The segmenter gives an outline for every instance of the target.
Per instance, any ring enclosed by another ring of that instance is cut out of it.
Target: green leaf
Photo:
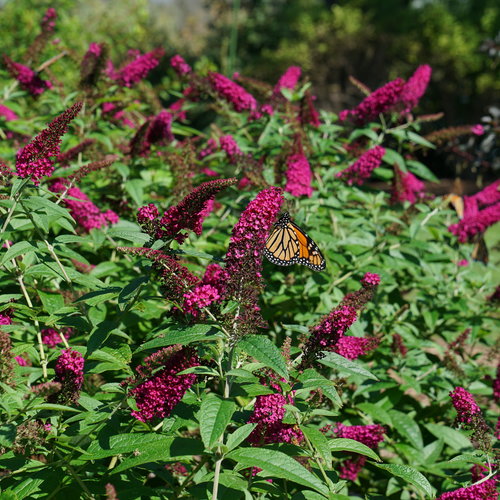
[[[258,467],[271,476],[288,480],[302,485],[315,490],[325,495],[328,495],[328,489],[322,480],[314,475],[292,458],[280,451],[263,448],[240,448],[229,453],[226,458],[234,460],[246,467]]]
[[[323,351],[324,357],[317,360],[326,366],[339,370],[343,370],[353,374],[363,376],[363,377],[375,380],[380,380],[368,370],[358,364],[351,361],[336,353]]]
[[[436,147],[435,145],[423,137],[411,131],[407,131],[407,135],[410,140],[415,143],[424,146],[428,148],[435,149]]]
[[[228,435],[226,446],[229,452],[230,451],[235,448],[245,440],[249,436],[256,426],[256,423],[247,423],[235,430],[232,434]]]
[[[326,464],[327,468],[331,469],[332,465],[332,454],[329,445],[329,441],[324,434],[315,428],[304,426],[299,426],[304,435],[308,438],[312,445]]]
[[[413,160],[407,160],[407,164],[412,173],[413,173],[425,180],[433,182],[439,182],[439,180],[434,174],[427,166],[420,162]]]
[[[35,410],[42,410],[63,411],[67,411],[77,413],[81,412],[80,411],[80,410],[70,407],[58,404],[46,403],[41,403],[43,404],[34,405],[32,408]]]
[[[255,335],[247,335],[238,343],[238,347],[257,360],[275,371],[279,375],[287,380],[289,377],[285,361],[281,353],[271,340],[266,337]]]
[[[393,464],[372,464],[379,468],[387,471],[394,475],[405,480],[416,487],[428,497],[433,498],[434,496],[434,490],[426,478],[419,472],[415,469],[407,465]]]
[[[373,418],[373,420],[378,421],[388,426],[392,426],[392,420],[388,412],[380,406],[372,403],[365,402],[357,404],[357,407],[365,413]]]
[[[301,383],[304,388],[309,388],[320,389],[336,406],[341,407],[343,406],[342,400],[336,390],[333,382],[324,377],[312,369],[308,369],[303,372],[299,378]]]
[[[23,205],[34,210],[41,208],[45,209],[45,211],[48,215],[52,215],[56,214],[71,221],[74,221],[67,209],[53,202],[46,198],[34,196],[26,198],[28,199],[23,200]]]
[[[177,460],[187,459],[191,460],[193,455],[203,455],[203,446],[201,441],[195,439],[183,438],[178,437],[174,438],[169,437],[165,440],[159,439],[165,437],[157,435],[157,439],[152,443],[144,447],[138,448],[139,455],[136,453],[132,456],[122,461],[122,463],[112,470],[111,474],[116,474],[128,469],[135,467],[142,464],[154,462],[163,462],[176,456]]]
[[[415,420],[411,417],[404,413],[394,410],[390,410],[389,414],[392,420],[394,426],[402,436],[406,437],[407,439],[413,446],[419,450],[423,450],[423,441],[421,432],[419,427]]]
[[[373,459],[377,461],[381,461],[377,454],[370,448],[362,443],[351,439],[345,438],[337,438],[329,440],[329,446],[331,451],[344,451],[361,454]]]
[[[223,334],[215,327],[211,325],[204,325],[201,324],[197,325],[184,327],[180,326],[171,328],[166,331],[158,333],[156,338],[141,345],[135,352],[136,353],[146,350],[158,348],[176,344],[187,345],[193,342],[204,341],[212,341],[223,337]]]
[[[13,424],[4,424],[0,426],[0,446],[5,447],[10,447],[14,441],[16,434],[16,426]]]
[[[45,310],[50,314],[52,314],[62,309],[65,305],[64,298],[61,293],[56,293],[46,292],[38,289],[38,294],[41,300]]]
[[[236,408],[236,406],[232,401],[224,400],[213,394],[209,394],[202,402],[198,415],[200,426],[200,435],[205,446],[208,450],[212,449],[224,432],[225,428],[229,423]]]
[[[128,193],[131,197],[137,206],[141,206],[143,202],[144,192],[143,188],[145,181],[141,179],[132,179],[125,182],[125,188]]]
[[[132,242],[136,244],[141,245],[149,241],[150,240],[150,236],[146,234],[139,231],[128,230],[112,228],[108,230],[107,235],[115,239],[121,239]]]
[[[36,249],[32,244],[27,241],[21,241],[12,245],[4,254],[0,262],[0,265],[2,265],[6,262],[26,253],[35,251]]]
[[[385,162],[391,165],[395,165],[396,164],[402,171],[406,172],[407,170],[405,161],[403,157],[399,153],[394,150],[389,148],[385,148],[385,153],[383,158],[384,162]]]
[[[436,438],[441,439],[449,446],[455,450],[459,451],[463,449],[471,448],[471,444],[469,439],[459,431],[446,426],[432,423],[429,423],[424,425]]]

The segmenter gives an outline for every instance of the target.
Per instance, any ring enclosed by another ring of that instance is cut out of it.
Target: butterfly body
[[[304,265],[315,271],[320,271],[325,269],[326,265],[325,259],[315,242],[298,226],[292,220],[286,211],[276,223],[271,233],[266,242],[264,254],[269,261],[277,265],[284,266],[289,266],[295,264],[299,264]]]

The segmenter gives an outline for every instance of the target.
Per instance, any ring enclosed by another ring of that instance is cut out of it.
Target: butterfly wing
[[[277,265],[286,266],[297,264],[301,264],[313,270],[318,271],[325,269],[326,263],[324,258],[316,244],[301,228],[291,221],[288,213],[285,213],[277,222],[266,243],[264,254],[268,260]]]

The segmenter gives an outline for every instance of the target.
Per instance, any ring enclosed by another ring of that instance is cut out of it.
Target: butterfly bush
[[[192,72],[192,69],[189,64],[187,64],[183,57],[177,54],[170,59],[170,63],[172,67],[176,72],[179,76],[183,76],[188,75]]]
[[[397,78],[376,90],[368,96],[355,108],[351,110],[345,110],[340,113],[339,117],[342,121],[349,118],[358,125],[362,125],[370,121],[375,119],[380,115],[393,110],[400,101],[405,85],[405,81],[401,78]]]
[[[174,139],[172,132],[172,126],[173,116],[168,110],[163,110],[152,118],[146,121],[140,128],[130,142],[130,147],[132,155],[135,156],[139,155],[144,156],[148,155],[153,144],[164,144],[170,142]],[[115,118],[118,118],[115,113]]]
[[[391,203],[402,203],[407,201],[413,204],[424,196],[425,184],[410,172],[403,172],[398,167],[394,167],[394,175],[391,194]]]
[[[84,359],[78,351],[69,348],[61,351],[61,354],[56,361],[55,370],[56,375],[54,381],[61,384],[61,388],[59,392],[50,396],[49,401],[61,404],[73,404],[78,401],[84,378]]]
[[[108,54],[108,49],[107,44],[91,42],[83,58],[80,65],[80,85],[83,87],[95,87],[97,84],[105,68]]]
[[[52,83],[48,80],[44,80],[33,70],[29,67],[13,61],[6,55],[4,55],[4,62],[12,77],[18,81],[21,87],[33,96],[39,96],[47,90],[53,87]]]
[[[146,232],[156,239],[170,240],[174,239],[180,243],[184,242],[188,235],[181,230],[190,230],[199,235],[201,234],[203,221],[207,215],[207,209],[211,200],[222,190],[236,183],[236,178],[209,181],[202,184],[195,189],[176,205],[166,210],[160,219],[158,209],[152,204],[141,207],[138,212],[137,218],[138,222]]]
[[[282,88],[293,90],[296,86],[300,78],[302,71],[300,67],[296,66],[290,66],[286,71],[280,78],[277,83],[273,90],[273,95],[281,95],[281,90]]]
[[[71,328],[64,329],[60,331],[53,328],[47,328],[41,330],[42,339],[42,343],[46,345],[51,348],[56,348],[58,344],[63,343],[62,336],[67,340],[69,339],[73,332]]]
[[[17,120],[18,118],[17,114],[12,110],[6,106],[2,104],[0,104],[0,117],[1,117],[6,121],[8,121]]]
[[[294,152],[287,158],[286,163],[287,170],[285,175],[287,180],[285,190],[294,196],[300,197],[304,195],[310,197],[312,194],[313,190],[311,186],[312,178],[312,174],[311,167],[307,158],[304,153],[301,141],[299,139],[294,142],[294,148],[297,152]]]
[[[380,443],[384,440],[385,428],[379,425],[358,425],[348,426],[338,423],[333,432],[339,438],[343,438],[352,439],[361,443],[372,449],[376,449]],[[353,454],[353,457],[344,461],[340,467],[339,476],[343,479],[355,481],[360,471],[366,463],[367,456],[357,454]]]
[[[321,321],[310,329],[310,336],[303,349],[304,357],[301,367],[306,367],[312,364],[317,358],[322,356],[320,351],[334,351],[351,359],[355,359],[373,349],[378,345],[378,341],[374,339],[367,339],[355,337],[344,337],[347,331],[358,318],[358,313],[372,298],[380,282],[379,274],[372,273],[366,273],[360,282],[362,286],[360,290],[346,295],[338,306],[327,315],[323,317]]]
[[[487,228],[497,223],[500,219],[500,203],[496,203],[480,211],[473,215],[464,216],[464,217],[459,223],[450,225],[448,230],[457,237],[459,242],[463,243],[471,240],[475,235],[484,233]]]
[[[196,374],[177,375],[177,373],[200,364],[198,356],[193,349],[176,345],[160,350],[144,359],[144,363],[136,368],[137,376],[128,382],[133,388],[129,390],[130,397],[134,398],[138,409],[133,411],[132,415],[138,420],[146,422],[164,418],[169,416],[172,410],[179,402],[187,391],[196,381]]]
[[[496,500],[499,496],[496,486],[496,482],[494,478],[492,478],[480,484],[476,484],[468,487],[458,489],[441,494],[436,500]]]
[[[105,227],[111,224],[116,224],[119,220],[118,215],[110,209],[103,212],[88,198],[88,196],[75,186],[71,187],[66,180],[57,180],[50,186],[50,190],[55,193],[64,193],[65,197],[63,203],[70,211],[77,224],[84,232],[88,232],[92,229]]]
[[[82,102],[77,102],[56,118],[39,134],[29,143],[17,152],[16,161],[16,171],[18,176],[23,178],[30,177],[34,184],[38,185],[42,177],[51,175],[54,170],[54,161],[53,157],[57,157],[60,153],[61,138],[67,131],[69,123],[73,120],[82,108]]]
[[[368,179],[369,179],[374,169],[380,166],[382,159],[385,154],[385,149],[381,146],[375,146],[375,147],[363,153],[359,159],[344,170],[336,174],[336,177],[346,181],[350,185],[354,184],[361,185]]]
[[[259,325],[263,324],[259,311],[258,298],[262,285],[262,255],[266,240],[279,212],[284,199],[280,188],[271,187],[260,192],[255,199],[251,201],[241,215],[239,220],[233,229],[228,249],[224,259],[227,276],[225,299],[233,299],[239,302],[240,310],[233,325],[234,335],[238,337],[253,330]]]
[[[405,84],[401,93],[400,99],[404,107],[405,111],[409,111],[417,106],[422,96],[424,95],[430,80],[431,79],[432,69],[429,65],[420,65],[415,71]]]
[[[109,60],[106,70],[107,75],[119,85],[123,87],[131,87],[146,77],[152,69],[158,66],[159,62],[164,54],[164,49],[156,49],[141,55],[140,53],[135,53],[133,60],[116,71],[113,65]]]
[[[244,111],[254,111],[257,107],[257,103],[254,97],[250,94],[242,87],[223,75],[215,72],[209,72],[209,81],[212,88],[221,98],[225,100],[233,106],[234,110],[239,112]]]

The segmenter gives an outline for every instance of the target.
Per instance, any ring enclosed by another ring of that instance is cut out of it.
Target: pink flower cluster
[[[208,214],[210,207],[210,201],[213,200],[217,193],[230,186],[236,184],[236,179],[232,178],[230,179],[219,179],[203,183],[195,189],[176,205],[166,210],[161,218],[157,219],[159,215],[157,209],[151,204],[145,207],[140,208],[138,214],[138,221],[146,232],[156,239],[175,240],[182,244],[187,237],[187,233],[180,232],[184,230],[190,230],[199,235],[201,234],[203,221]]]
[[[162,144],[170,142],[174,139],[172,132],[172,126],[173,116],[168,110],[162,110],[162,111],[142,125],[130,143],[131,151],[133,155],[137,155],[146,156],[150,151],[152,144]]]
[[[354,184],[361,185],[370,177],[374,169],[380,166],[382,159],[385,154],[385,149],[381,146],[376,146],[362,154],[359,159],[347,168],[342,171],[337,173],[335,177],[343,179],[350,185]]]
[[[244,155],[235,140],[231,135],[226,135],[220,137],[219,141],[221,149],[225,152],[229,159],[230,163],[235,164],[238,160],[238,159]]]
[[[312,194],[313,190],[311,186],[312,178],[312,171],[308,160],[303,151],[301,143],[297,142],[298,146],[297,147],[298,151],[287,158],[286,163],[287,168],[286,173],[287,182],[284,190],[297,197],[304,195],[310,197]]]
[[[456,224],[450,225],[448,229],[456,236],[461,243],[471,240],[476,234],[482,234],[486,229],[500,220],[500,203],[496,203],[496,204],[489,206],[473,215],[466,216]]]
[[[225,257],[226,269],[231,281],[243,283],[240,279],[242,272],[248,271],[260,280],[262,265],[262,252],[269,232],[277,216],[284,199],[280,188],[271,187],[260,192],[255,199],[250,202],[233,229],[229,246]]]
[[[57,402],[63,404],[75,403],[78,399],[83,383],[84,359],[80,353],[70,348],[62,351],[56,363],[55,370],[56,375],[55,382],[61,383],[61,392],[51,395],[54,397],[52,402]]]
[[[457,422],[470,426],[473,422],[475,416],[481,414],[481,410],[470,393],[461,387],[456,387],[450,394],[452,401],[452,403],[457,413],[457,417],[456,418]]]
[[[55,329],[51,328],[41,329],[42,343],[50,347],[51,348],[55,348],[58,344],[62,343],[61,334],[68,340],[72,333],[72,328],[66,328],[60,332]]]
[[[424,196],[424,191],[425,187],[424,183],[417,178],[410,172],[403,172],[395,165],[394,172],[394,176],[391,194],[391,203],[403,203],[404,201],[408,201],[413,204]]]
[[[484,482],[467,487],[444,493],[435,500],[498,500],[499,494],[496,485],[496,481],[494,477]]]
[[[496,378],[493,381],[493,396],[494,400],[498,403],[500,403],[500,362],[497,366],[496,374]]]
[[[42,80],[38,74],[30,68],[26,66],[11,60],[8,56],[4,55],[4,61],[11,76],[18,81],[22,88],[34,96],[38,96],[53,86],[51,82],[47,80]]]
[[[320,351],[333,351],[349,359],[354,359],[377,347],[379,341],[375,338],[348,337],[344,335],[350,327],[357,319],[357,314],[373,296],[380,282],[380,275],[373,273],[366,273],[361,281],[362,289],[346,295],[340,304],[327,315],[323,317],[319,323],[310,329],[310,336],[304,347],[304,355],[302,367],[307,367],[316,359],[321,356]]]
[[[107,55],[106,45],[103,43],[99,43],[91,42],[81,62],[80,69],[80,82],[84,87],[96,86],[102,71],[104,68]]]
[[[379,443],[384,440],[385,428],[379,425],[360,425],[348,426],[338,423],[334,431],[337,437],[351,439],[362,443],[372,449],[376,449]],[[366,462],[366,457],[362,455],[354,454],[353,458],[344,461],[340,469],[340,478],[353,481],[356,480],[359,472]]]
[[[125,87],[131,87],[146,77],[150,71],[156,67],[164,54],[163,49],[156,49],[144,54],[136,53],[134,60],[124,66],[118,70],[115,70],[111,62],[108,63],[107,73],[110,78],[118,83],[118,85]]]
[[[41,23],[42,29],[43,30],[49,31],[53,31],[55,27],[55,20],[57,17],[57,13],[55,8],[48,8],[44,15],[44,16]]]
[[[111,102],[103,102],[102,105],[102,109],[103,115],[111,115],[112,121],[121,123],[126,126],[131,128],[135,128],[135,123],[128,118],[127,117],[124,110],[119,108],[117,105]]]
[[[7,121],[17,120],[18,118],[17,114],[9,108],[6,106],[2,104],[0,104],[0,117],[4,118],[6,122]]]
[[[379,343],[379,340],[375,338],[370,338],[347,336],[341,336],[338,340],[333,350],[347,359],[354,360],[361,356],[366,354],[377,347]]]
[[[401,110],[408,112],[417,105],[420,99],[424,94],[429,83],[432,71],[431,67],[427,65],[420,65],[406,83],[403,79],[399,78],[389,82],[376,90],[368,96],[355,108],[351,110],[344,110],[339,115],[340,120],[351,118],[356,124],[361,125],[378,117],[379,115],[390,111]]]
[[[77,102],[72,106],[56,118],[39,134],[28,144],[17,152],[16,161],[16,170],[18,175],[23,178],[31,176],[31,178],[37,186],[43,176],[50,176],[54,169],[52,157],[57,157],[60,153],[60,145],[62,136],[66,133],[69,124],[76,116],[82,108],[82,102]]]
[[[376,118],[380,115],[393,109],[400,101],[401,94],[405,84],[404,79],[398,78],[381,87],[373,92],[362,101],[357,107],[352,110],[344,110],[339,115],[340,120],[344,120],[350,118],[359,125],[363,124]]]
[[[473,125],[470,130],[475,135],[480,136],[484,134],[485,130],[484,131],[484,126],[480,124],[475,124],[477,125]]]
[[[129,393],[135,399],[138,410],[131,412],[134,417],[143,422],[147,422],[157,419],[161,419],[169,416],[173,409],[183,397],[185,393],[196,381],[196,374],[176,375],[180,372],[189,368],[200,365],[199,358],[193,349],[176,345],[158,351],[145,359],[143,365],[136,368],[138,375],[136,379],[132,380],[131,384],[137,384]]]
[[[257,109],[257,103],[254,97],[250,94],[242,87],[223,75],[215,72],[210,72],[208,77],[212,89],[222,98],[231,104],[235,110],[239,112],[244,111],[252,111]]]
[[[281,95],[281,89],[285,88],[290,90],[294,89],[298,82],[300,78],[301,74],[301,68],[297,66],[290,66],[286,71],[280,78],[274,88],[273,93],[275,95]]]
[[[285,405],[294,403],[292,396],[285,397],[280,391],[276,393],[258,396],[254,405],[254,410],[247,423],[254,423],[258,424],[246,440],[255,446],[259,446],[272,443],[290,443],[299,444],[303,439],[303,434],[297,426],[290,424],[283,424],[283,418],[285,415]],[[279,390],[279,385],[271,383],[272,388]],[[267,385],[266,381],[261,381],[263,385]]]
[[[187,64],[183,57],[179,55],[175,55],[170,59],[170,63],[172,67],[176,72],[179,76],[184,76],[190,74],[192,71],[191,65]]]
[[[209,284],[201,284],[184,294],[183,311],[196,317],[199,316],[200,310],[215,302],[219,301],[221,297],[217,288]]]
[[[214,138],[209,138],[206,143],[206,147],[201,150],[198,154],[198,159],[202,159],[216,152],[218,148],[217,142]]]
[[[91,229],[104,227],[108,225],[117,223],[119,219],[117,214],[111,210],[103,212],[89,199],[87,195],[78,188],[74,186],[68,189],[67,181],[61,179],[54,182],[49,188],[52,192],[59,193],[67,191],[67,196],[64,200],[64,204],[70,211],[71,215],[79,226],[86,232],[89,232]]]
[[[404,86],[401,93],[400,99],[404,107],[404,111],[408,112],[418,105],[420,99],[424,94],[430,81],[432,70],[429,65],[421,65],[416,70],[412,76],[408,80]]]

